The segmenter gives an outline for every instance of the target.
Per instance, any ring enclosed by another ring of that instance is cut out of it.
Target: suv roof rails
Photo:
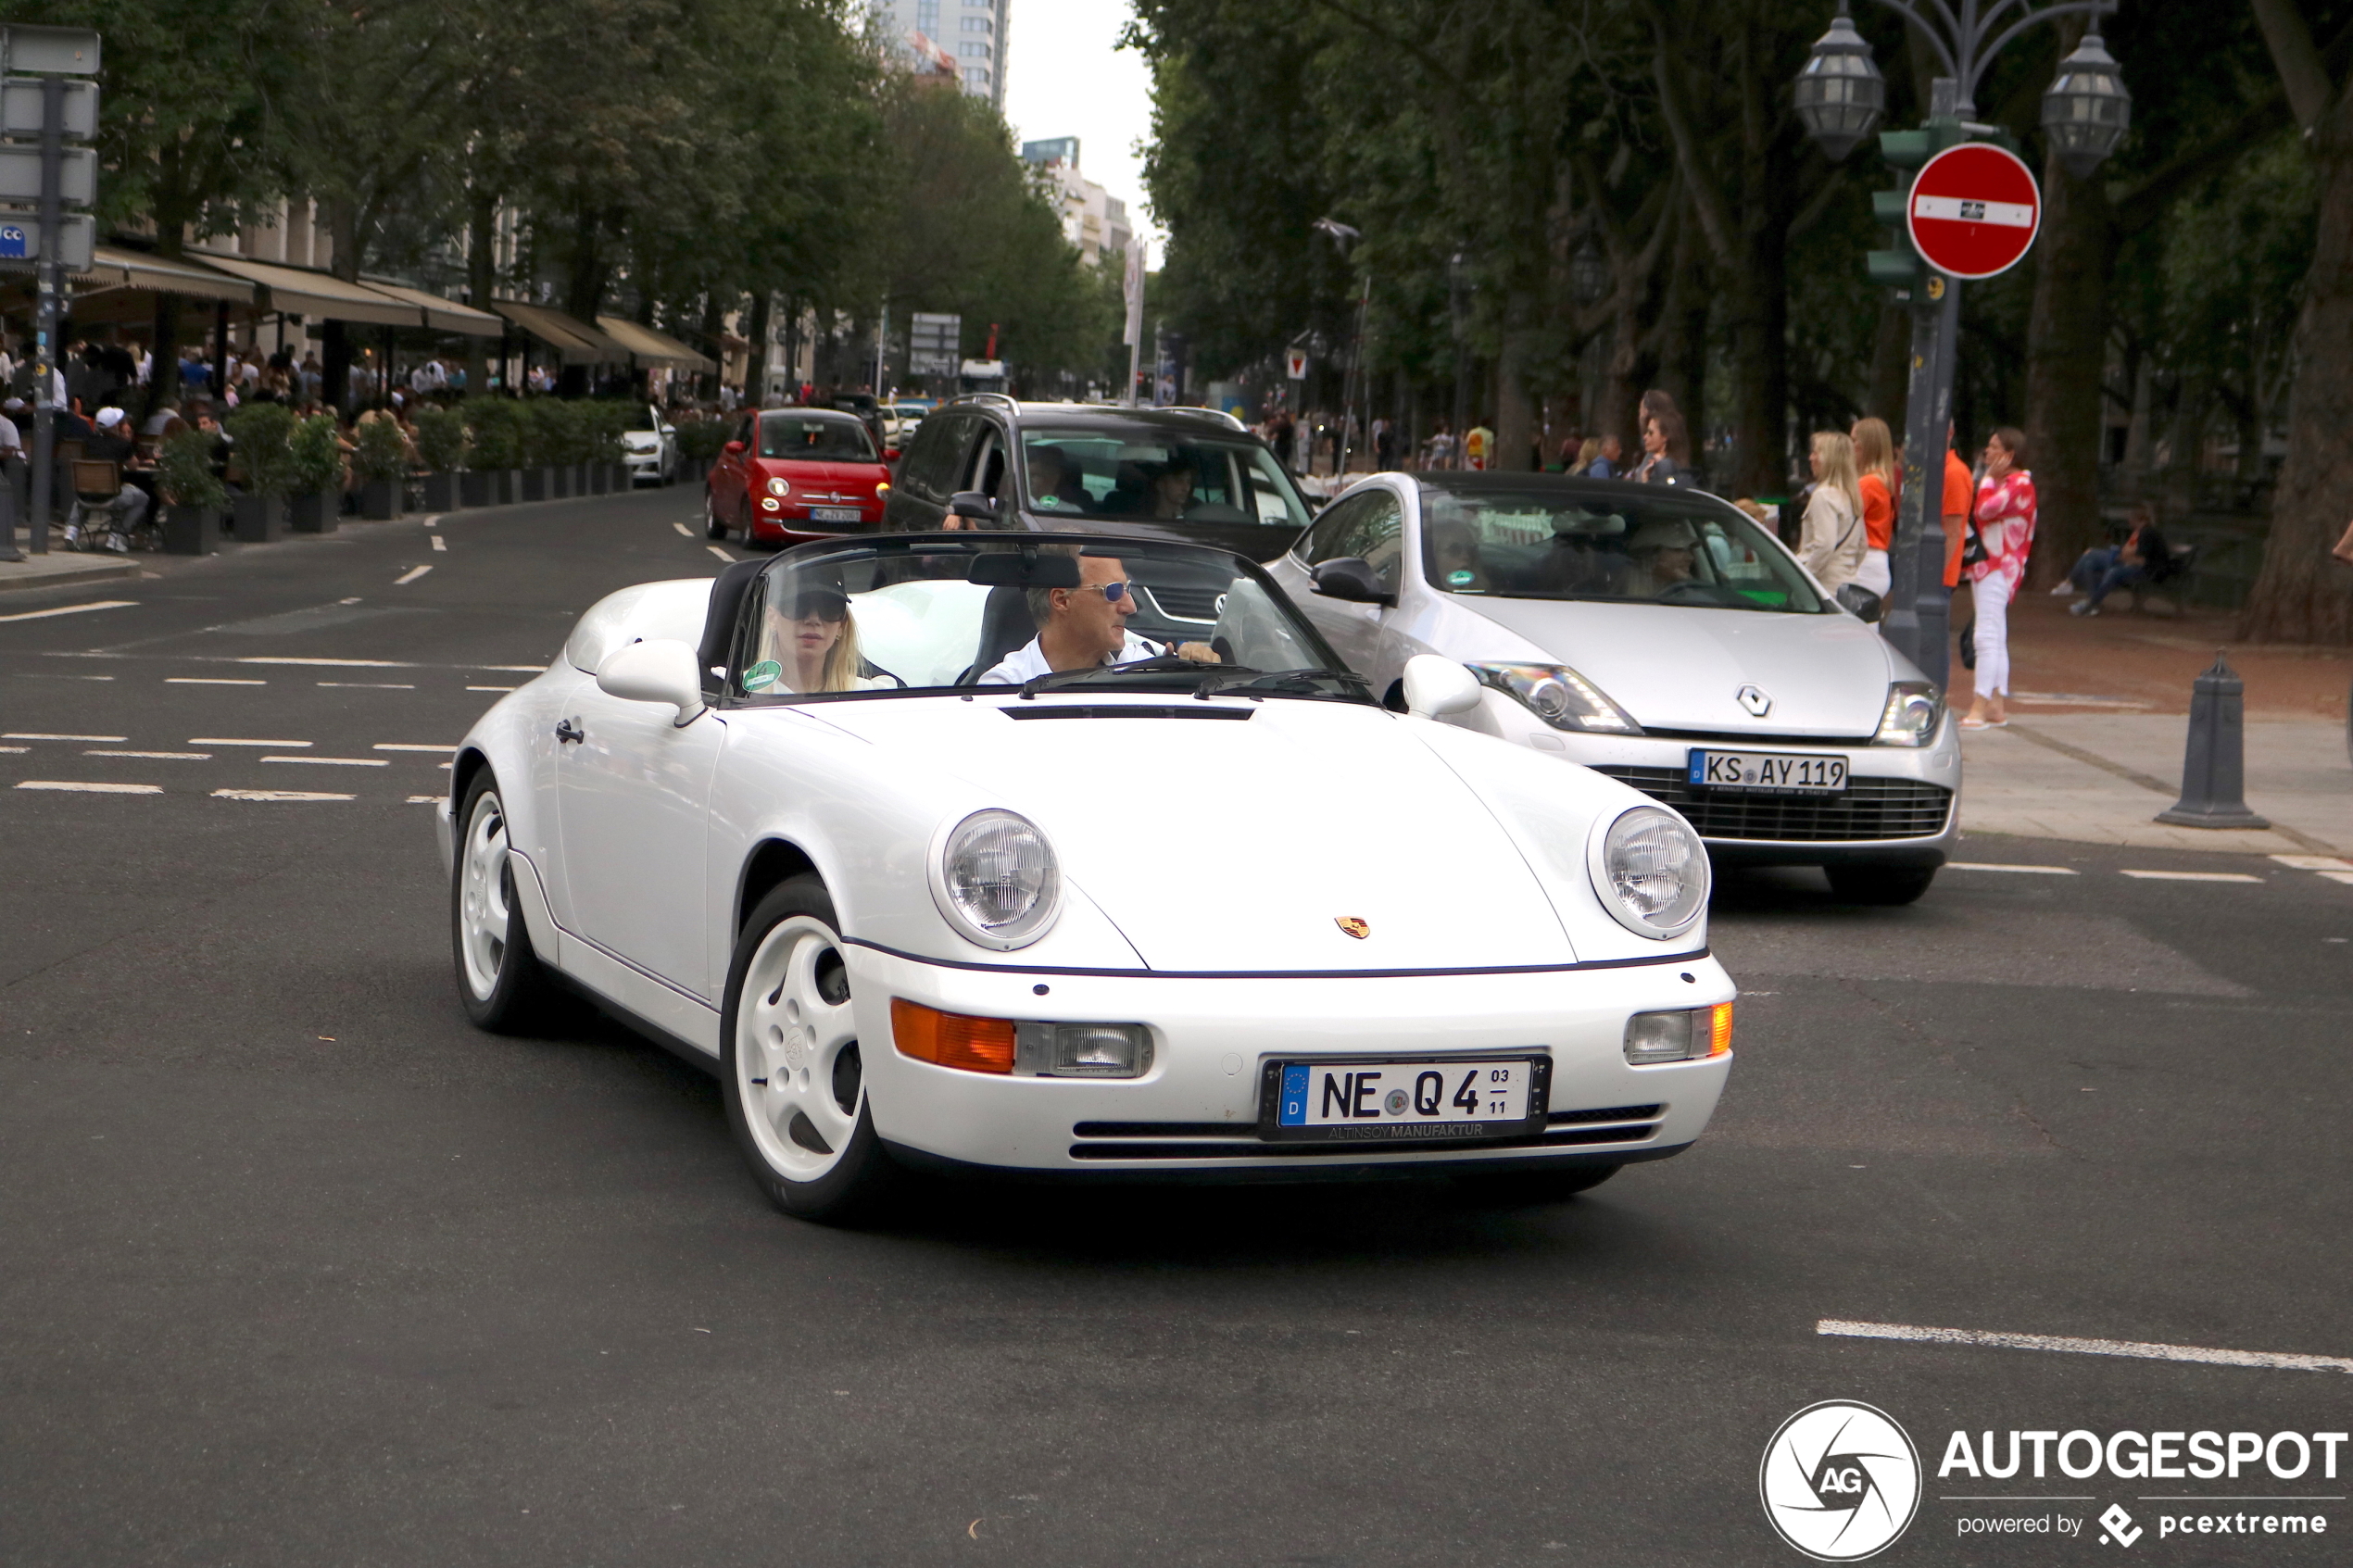
[[[959,393],[946,401],[950,403],[988,403],[1018,410],[1019,401],[1006,393],[988,391]]]
[[[1237,431],[1247,431],[1248,427],[1238,418],[1223,410],[1201,406],[1176,405],[1157,406],[1146,405],[1132,407],[1124,404],[1101,402],[1077,405],[1093,410],[1136,414],[1165,414],[1212,420]]]

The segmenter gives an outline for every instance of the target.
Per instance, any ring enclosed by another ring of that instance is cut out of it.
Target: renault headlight
[[[1621,924],[1643,936],[1664,941],[1689,931],[1704,914],[1710,886],[1709,861],[1704,846],[1691,827],[1674,813],[1655,806],[1635,806],[1596,829],[1589,843],[1589,871],[1603,903]]]
[[[1056,858],[1043,833],[1026,818],[1008,810],[990,809],[968,815],[947,832],[938,846],[932,885],[935,902],[944,916],[967,940],[1000,951],[1026,946],[1045,934],[1058,912],[1061,880]]]
[[[1944,713],[1944,702],[1938,688],[1927,682],[1898,682],[1892,684],[1873,744],[1917,747],[1927,746],[1932,740]]]
[[[1472,663],[1467,666],[1483,683],[1510,695],[1555,729],[1634,735],[1642,734],[1641,727],[1597,687],[1572,669],[1560,665]]]

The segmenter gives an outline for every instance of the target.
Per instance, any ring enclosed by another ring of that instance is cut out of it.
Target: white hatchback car
[[[1957,838],[1962,753],[1941,694],[1871,626],[1841,608],[1771,534],[1723,500],[1689,489],[1531,474],[1440,472],[1372,476],[1332,503],[1270,572],[1348,662],[1393,701],[1405,665],[1431,653],[1466,663],[1485,687],[1481,704],[1452,721],[1559,759],[1587,765],[1673,807],[1694,825],[1718,861],[1822,866],[1839,896],[1862,903],[1908,903],[1926,890]]]
[[[623,433],[623,459],[632,486],[644,482],[665,486],[676,482],[680,454],[675,428],[658,407],[650,403],[635,406],[630,425]]]
[[[1410,715],[1387,712],[1245,558],[1205,546],[1098,537],[947,533],[807,545],[706,580],[649,583],[610,596],[585,614],[553,667],[490,709],[459,746],[441,824],[460,999],[485,1028],[526,1028],[551,973],[720,1075],[731,1126],[761,1187],[788,1212],[831,1218],[862,1203],[896,1163],[1091,1175],[1340,1175],[1398,1168],[1522,1178],[1564,1192],[1689,1146],[1706,1125],[1729,1071],[1732,985],[1706,949],[1707,857],[1687,824],[1630,788],[1428,719],[1479,698],[1460,665],[1428,659],[1403,674]],[[1039,652],[1038,617],[1163,638],[1181,650],[995,684],[980,678]]]

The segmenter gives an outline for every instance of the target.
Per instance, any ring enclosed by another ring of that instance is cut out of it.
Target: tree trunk
[[[750,345],[744,393],[747,405],[760,407],[765,400],[766,369],[769,348],[772,294],[765,286],[755,291],[748,335]]]
[[[476,309],[489,311],[496,288],[496,198],[479,187],[472,194],[468,257],[469,302]],[[484,396],[489,389],[489,351],[484,337],[469,337],[466,366],[466,387],[469,396]]]
[[[2104,183],[2098,176],[2078,181],[2053,154],[2043,171],[2045,204],[2030,320],[2024,432],[2037,495],[2038,517],[2028,585],[2041,588],[2057,581],[2083,550],[2104,541],[2097,493],[2105,408],[2104,378],[2108,332],[2108,284],[2113,262],[2114,226]]]
[[[1525,360],[1525,337],[1522,332],[1506,329],[1496,370],[1495,450],[1489,455],[1490,467],[1501,470],[1525,470],[1536,435],[1535,413],[1528,394],[1522,368]]]
[[[2203,373],[2183,375],[2178,386],[2162,480],[2163,501],[2168,517],[2179,520],[2196,508],[2202,465],[2204,437],[2214,400],[2210,382]]]
[[[1732,362],[1732,420],[1736,441],[1729,473],[1717,478],[1730,483],[1718,494],[1747,495],[1778,494],[1787,483],[1784,420],[1789,402],[1786,352],[1787,319],[1786,274],[1780,245],[1768,242],[1757,245],[1749,265],[1726,277],[1726,301],[1731,314]]]

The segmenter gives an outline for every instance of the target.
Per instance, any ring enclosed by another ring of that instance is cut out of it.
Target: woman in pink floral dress
[[[1988,558],[1968,569],[1973,583],[1976,663],[1974,700],[1970,713],[1960,721],[1964,729],[1999,728],[2007,723],[2006,700],[2009,691],[2009,664],[2007,642],[2007,611],[2024,577],[2035,527],[2036,495],[2030,471],[2024,466],[2024,437],[2016,428],[1995,429],[1984,450],[1984,473],[1977,493],[1974,521]]]

